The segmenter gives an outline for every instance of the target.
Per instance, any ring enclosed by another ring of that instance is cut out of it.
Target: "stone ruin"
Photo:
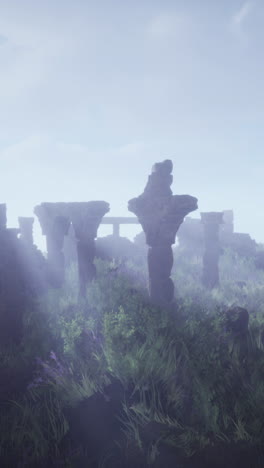
[[[96,258],[106,261],[114,261],[118,263],[124,262],[131,259],[138,263],[142,263],[141,252],[137,245],[125,237],[117,236],[113,234],[102,237],[98,237],[95,241],[95,246],[96,250],[95,255]],[[65,264],[67,267],[77,262],[78,261],[77,256],[76,241],[73,229],[71,225],[68,234],[65,238],[64,243],[64,249],[63,249],[65,260]]]
[[[179,228],[177,235],[178,242],[180,248],[185,250],[187,255],[200,254],[201,256],[203,250],[203,246],[204,234],[203,226],[200,219],[192,218],[187,216],[184,221]]]
[[[96,258],[109,261],[115,260],[117,263],[124,262],[131,259],[138,264],[142,264],[142,258],[141,251],[136,243],[131,241],[127,238],[120,235],[120,225],[134,225],[139,223],[136,217],[112,217],[108,216],[102,218],[100,225],[112,225],[113,230],[111,234],[103,237],[99,237],[95,240],[96,250]],[[69,231],[64,241],[64,249],[65,264],[68,266],[77,262],[76,240],[75,238],[74,230],[71,225]]]
[[[219,228],[219,240],[221,248],[228,248],[242,256],[256,256],[257,244],[249,235],[250,234],[234,232],[234,217],[233,210],[223,210],[223,222]],[[192,254],[202,255],[204,248],[204,229],[201,220],[189,217],[188,216],[180,227],[177,235],[179,242],[179,247],[185,250],[186,255],[194,255]]]
[[[19,224],[20,228],[7,228],[6,205],[1,203],[0,208],[0,343],[7,343],[12,342],[17,343],[21,339],[22,327],[22,310],[29,305],[29,299],[41,294],[45,275],[45,260],[42,254],[33,244],[33,236],[32,234],[33,218],[19,218]]]
[[[174,285],[170,276],[173,264],[173,255],[172,246],[175,242],[176,234],[185,216],[192,211],[197,210],[197,198],[187,195],[173,195],[170,187],[173,181],[172,171],[173,165],[171,160],[166,160],[160,163],[156,163],[153,167],[143,194],[136,198],[132,199],[128,202],[128,210],[136,214],[146,236],[146,242],[149,247],[148,253],[149,288],[151,300],[155,303],[162,306],[167,306],[172,304],[174,299]]]
[[[189,195],[173,195],[171,188],[173,178],[172,174],[173,164],[169,159],[154,165],[143,193],[139,196],[130,200],[127,207],[137,218],[102,218],[109,210],[109,204],[104,201],[99,201],[64,203],[43,203],[36,207],[34,211],[38,218],[47,243],[47,260],[33,243],[33,217],[19,217],[19,229],[8,229],[6,225],[6,205],[0,203],[0,315],[1,321],[8,309],[8,314],[5,323],[11,329],[14,321],[19,322],[19,312],[23,304],[26,290],[35,295],[49,287],[61,287],[64,282],[65,265],[64,246],[71,245],[72,255],[78,262],[80,297],[84,296],[88,283],[95,277],[96,271],[94,263],[97,242],[98,254],[104,243],[108,250],[107,242],[111,244],[110,255],[117,258],[118,248],[122,239],[119,234],[120,223],[140,223],[144,232],[135,237],[133,246],[131,253],[135,260],[137,248],[140,257],[145,256],[146,248],[149,278],[149,291],[151,300],[162,307],[172,305],[174,298],[174,285],[171,278],[171,272],[173,264],[173,254],[172,247],[178,235],[180,247],[198,249],[203,255],[203,284],[210,289],[219,283],[218,261],[222,246],[239,245],[239,240],[243,249],[246,243],[249,249],[254,249],[256,244],[247,234],[234,233],[233,216],[232,209],[221,212],[201,213],[201,220],[185,217],[191,212],[197,209],[197,199]],[[113,224],[113,236],[109,239],[105,238],[103,243],[97,239],[97,231],[100,223]],[[124,247],[124,253],[128,252],[128,242]],[[0,322],[0,336],[3,328]]]
[[[109,203],[102,201],[93,201],[89,202],[55,203],[43,203],[35,208],[34,212],[38,217],[42,230],[42,234],[46,235],[48,260],[53,280],[54,287],[60,287],[63,283],[65,266],[63,250],[64,237],[67,235],[71,224],[75,234],[77,251],[79,278],[80,295],[83,296],[88,284],[95,276],[96,271],[94,263],[95,251],[95,240],[102,217],[109,211]]]
[[[34,217],[19,217],[18,220],[19,224],[20,238],[23,243],[28,247],[32,247],[34,243],[33,240],[33,231]]]
[[[203,275],[202,279],[204,286],[210,289],[216,287],[219,283],[219,259],[221,250],[219,236],[220,226],[223,222],[223,213],[219,212],[209,212],[205,213],[201,213],[201,221],[203,225],[204,229],[204,242],[203,265]]]

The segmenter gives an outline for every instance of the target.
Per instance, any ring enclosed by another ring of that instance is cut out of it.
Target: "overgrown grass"
[[[36,463],[49,457],[55,460],[63,458],[61,443],[70,429],[65,410],[70,406],[74,407],[98,391],[102,392],[112,380],[122,382],[126,397],[123,403],[122,427],[127,440],[127,450],[131,445],[141,453],[148,465],[158,460],[161,447],[169,446],[189,457],[205,447],[223,442],[229,444],[241,441],[254,445],[264,443],[264,273],[255,269],[252,260],[242,259],[227,250],[220,261],[221,285],[210,293],[201,286],[201,260],[197,257],[187,258],[181,251],[176,255],[174,276],[178,306],[173,310],[162,310],[149,303],[146,286],[146,271],[141,276],[133,265],[113,264],[97,260],[97,277],[87,290],[87,297],[80,301],[78,297],[77,269],[74,265],[68,270],[64,289],[49,292],[36,306],[36,315],[33,310],[24,315],[24,337],[21,347],[21,356],[31,362],[38,356],[39,360],[30,388],[14,402],[4,402],[0,416],[0,456],[6,457],[13,452],[18,458],[23,451],[25,464]],[[222,311],[232,304],[246,307],[250,314],[249,330],[246,336],[235,336],[226,331]],[[4,366],[15,369],[19,361],[10,351],[2,351]],[[155,427],[152,437],[150,427]]]

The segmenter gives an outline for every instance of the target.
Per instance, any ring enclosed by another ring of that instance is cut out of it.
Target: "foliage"
[[[1,373],[7,368],[15,374],[21,366],[34,365],[34,374],[27,391],[20,395],[15,402],[5,402],[0,413],[0,456],[5,457],[8,452],[25,453],[25,463],[35,463],[50,455],[56,460],[62,456],[61,445],[69,429],[65,411],[67,407],[74,407],[97,392],[102,392],[112,379],[120,381],[125,389],[123,407],[122,426],[129,445],[136,446],[148,464],[155,463],[163,446],[170,446],[189,456],[208,446],[241,441],[252,444],[264,444],[264,272],[256,270],[252,259],[243,259],[229,251],[225,251],[220,261],[221,285],[212,291],[206,291],[201,284],[201,258],[195,256],[187,257],[184,252],[176,251],[173,275],[176,286],[177,307],[172,310],[162,310],[149,302],[146,286],[146,271],[139,275],[138,267],[132,264],[96,261],[97,276],[87,289],[87,296],[80,301],[78,294],[77,268],[74,264],[67,272],[65,285],[61,290],[50,291],[35,304],[35,308],[24,313],[24,336],[20,349],[1,350]],[[236,336],[226,330],[223,312],[231,305],[246,306],[250,315],[249,332],[244,336]],[[150,427],[156,428],[150,439]]]

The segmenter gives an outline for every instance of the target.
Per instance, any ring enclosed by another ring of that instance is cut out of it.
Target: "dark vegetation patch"
[[[68,268],[65,285],[61,288],[36,295],[29,291],[21,303],[22,339],[16,343],[6,342],[0,349],[1,410],[0,415],[0,458],[2,467],[101,467],[110,468],[171,467],[194,468],[231,467],[260,468],[264,466],[263,442],[264,438],[264,272],[256,267],[254,259],[226,250],[220,260],[220,286],[208,292],[201,284],[202,258],[178,248],[174,252],[175,257],[173,275],[176,288],[176,303],[168,310],[152,306],[148,297],[145,267],[130,260],[119,263],[96,260],[97,275],[88,288],[86,297],[78,299],[77,267],[74,263]]]

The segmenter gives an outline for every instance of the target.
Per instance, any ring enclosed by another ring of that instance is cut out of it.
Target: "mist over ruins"
[[[89,0],[3,0],[0,4],[0,426],[0,468],[264,468],[264,311],[263,122],[264,95],[263,90],[264,2],[260,0],[132,0]]]

